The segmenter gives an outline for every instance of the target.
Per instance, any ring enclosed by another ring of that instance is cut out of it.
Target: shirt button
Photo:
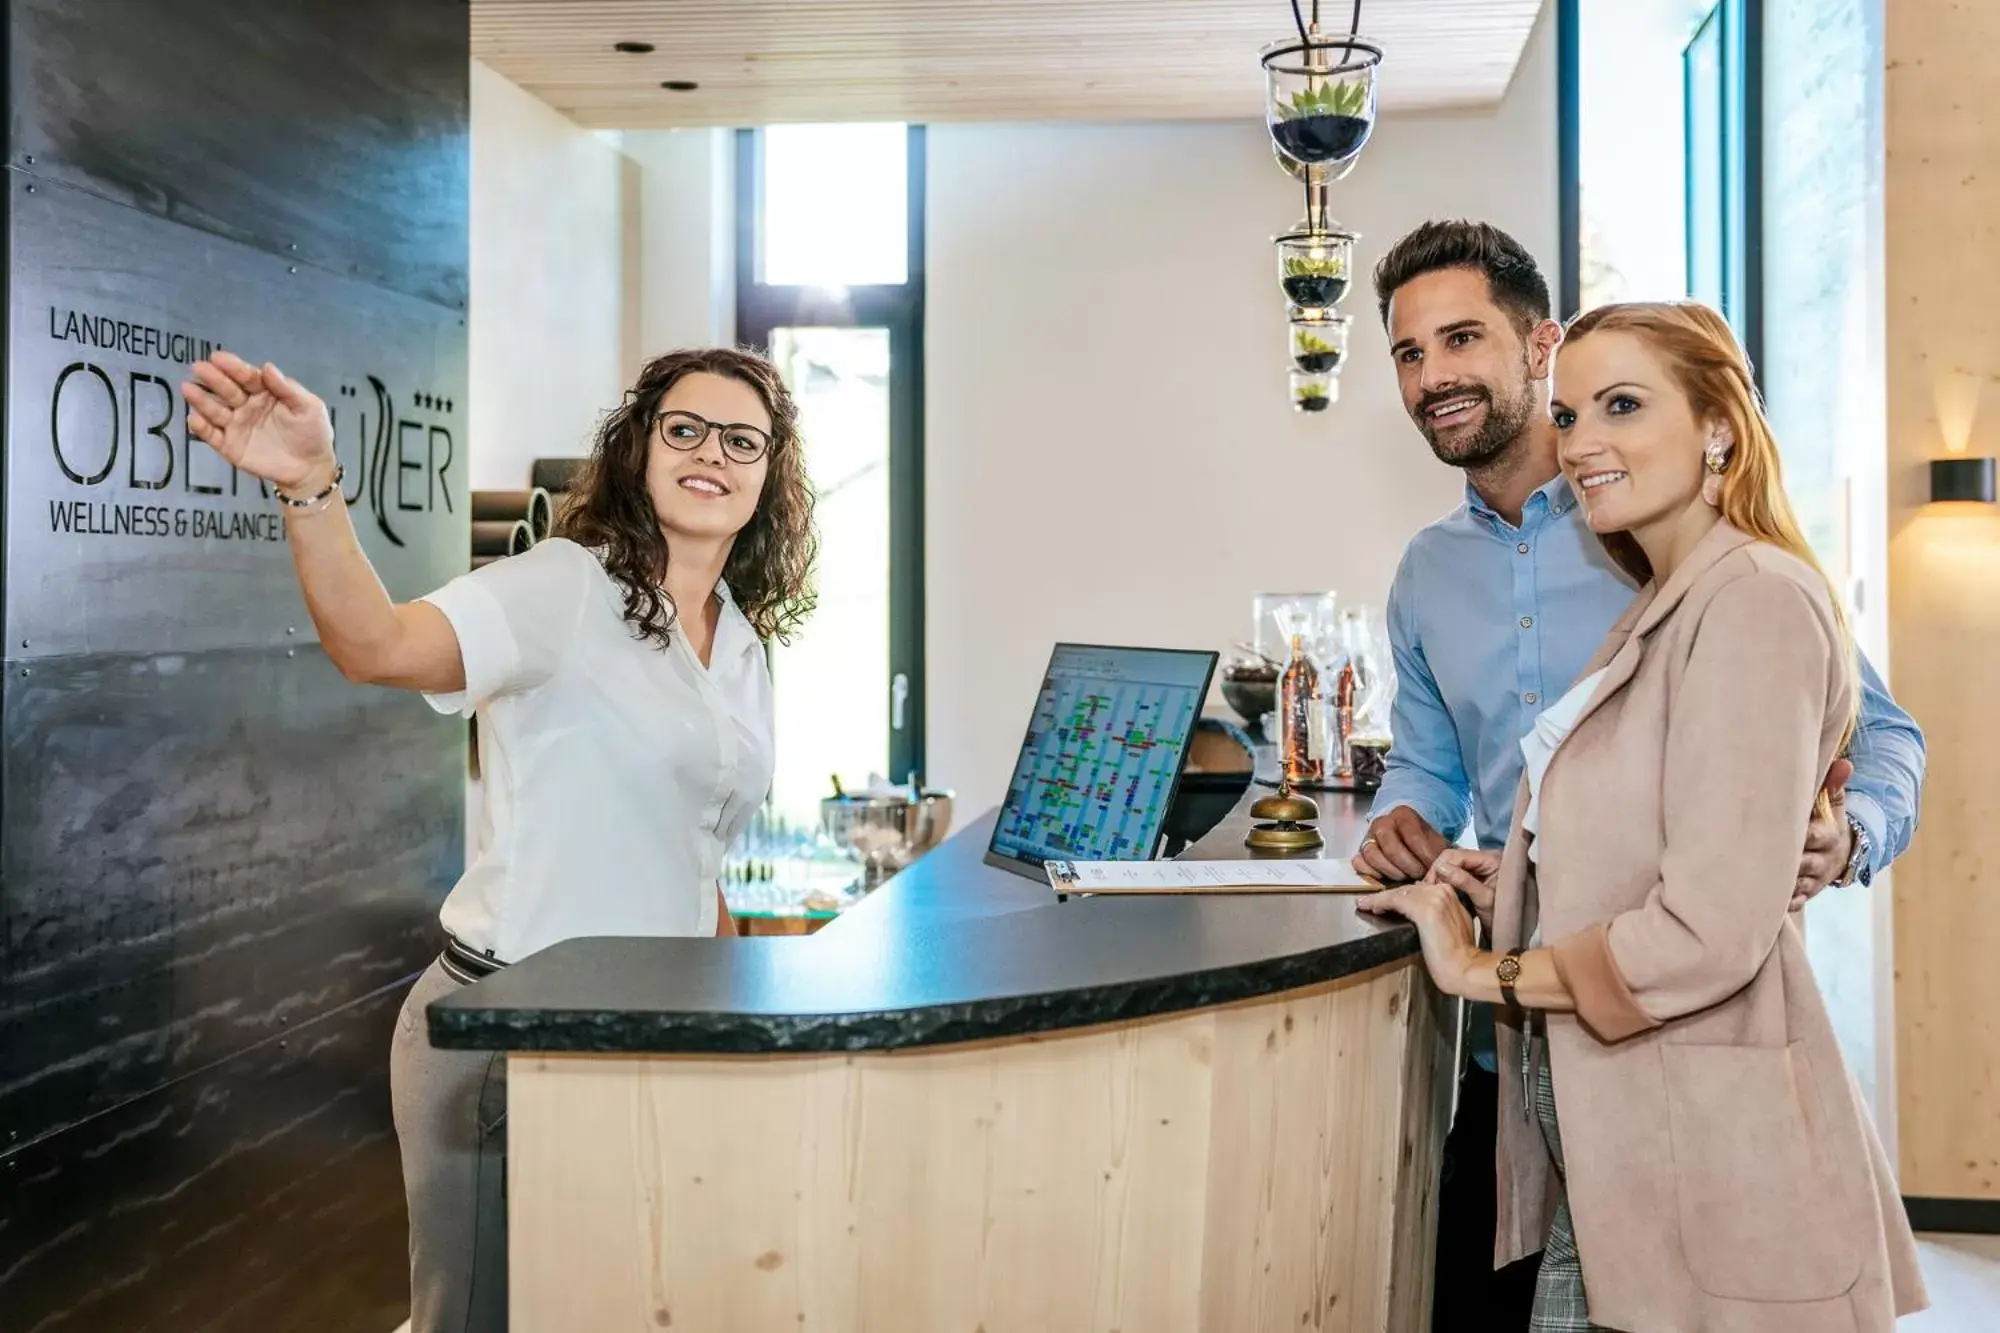
[[[1526,554],[1530,552],[1530,545],[1524,542],[1518,545],[1517,549],[1519,553]]]
[[[1528,692],[1523,695],[1524,702],[1531,705],[1535,704],[1538,700],[1538,695],[1533,692]]]
[[[1520,623],[1523,629],[1532,628],[1534,623],[1533,619],[1530,615],[1529,617],[1522,617]]]

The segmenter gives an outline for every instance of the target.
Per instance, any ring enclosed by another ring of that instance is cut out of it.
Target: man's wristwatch
[[[1521,972],[1520,957],[1523,951],[1519,946],[1509,949],[1496,964],[1496,972],[1503,1004],[1510,1009],[1519,1008],[1514,986]]]
[[[1844,887],[1858,882],[1865,887],[1872,883],[1872,842],[1864,826],[1852,813],[1847,813],[1846,820],[1852,836],[1852,851],[1840,877],[1833,882],[1835,887]]]

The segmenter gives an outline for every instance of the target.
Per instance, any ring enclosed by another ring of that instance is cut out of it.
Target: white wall
[[[729,130],[598,132],[583,128],[477,60],[471,80],[472,155],[470,369],[473,486],[484,489],[525,487],[533,458],[585,454],[601,414],[616,404],[646,358],[679,347],[728,342],[733,328],[733,141]]]
[[[622,146],[642,171],[640,214],[642,230],[636,298],[641,352],[646,358],[683,347],[725,344],[734,340],[734,132],[725,128],[624,132]]]
[[[929,133],[926,396],[928,778],[955,788],[968,815],[998,802],[1051,644],[1059,639],[1221,649],[1250,635],[1252,593],[1312,587],[1380,605],[1406,539],[1459,500],[1462,476],[1436,463],[1400,406],[1371,287],[1360,283],[1344,306],[1356,319],[1341,401],[1318,417],[1294,414],[1287,398],[1283,308],[1269,239],[1303,214],[1300,188],[1275,167],[1261,122],[1216,124],[934,126]],[[1529,246],[1554,281],[1557,242],[1554,27],[1546,12],[1498,112],[1385,121],[1352,176],[1334,187],[1333,214],[1361,235],[1358,264],[1367,269],[1401,233],[1429,217],[1470,215],[1498,223]]]
[[[642,333],[634,287],[641,248],[640,167],[619,149],[617,138],[588,131],[482,63],[472,61],[470,85],[471,151],[469,361],[470,484],[475,489],[524,489],[534,458],[585,455],[601,413],[617,403],[637,358]],[[481,791],[477,780],[467,780],[467,865],[479,851]]]
[[[599,414],[617,402],[636,351],[626,295],[632,256],[627,234],[637,217],[638,172],[625,154],[476,60],[470,71],[471,156],[469,374],[470,474],[474,489],[525,488],[533,458],[584,454]]]

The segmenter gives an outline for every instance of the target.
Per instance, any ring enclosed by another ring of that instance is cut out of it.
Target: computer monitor
[[[1028,877],[1042,878],[1045,860],[1142,860],[1154,857],[1217,662],[1215,652],[1058,644],[1053,651],[986,855],[986,862]]]

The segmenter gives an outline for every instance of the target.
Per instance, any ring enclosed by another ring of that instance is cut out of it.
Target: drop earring
[[[1704,503],[1719,509],[1723,478],[1733,452],[1733,439],[1726,435],[1721,435],[1712,439],[1704,451],[1705,476],[1702,484],[1701,493]]]

